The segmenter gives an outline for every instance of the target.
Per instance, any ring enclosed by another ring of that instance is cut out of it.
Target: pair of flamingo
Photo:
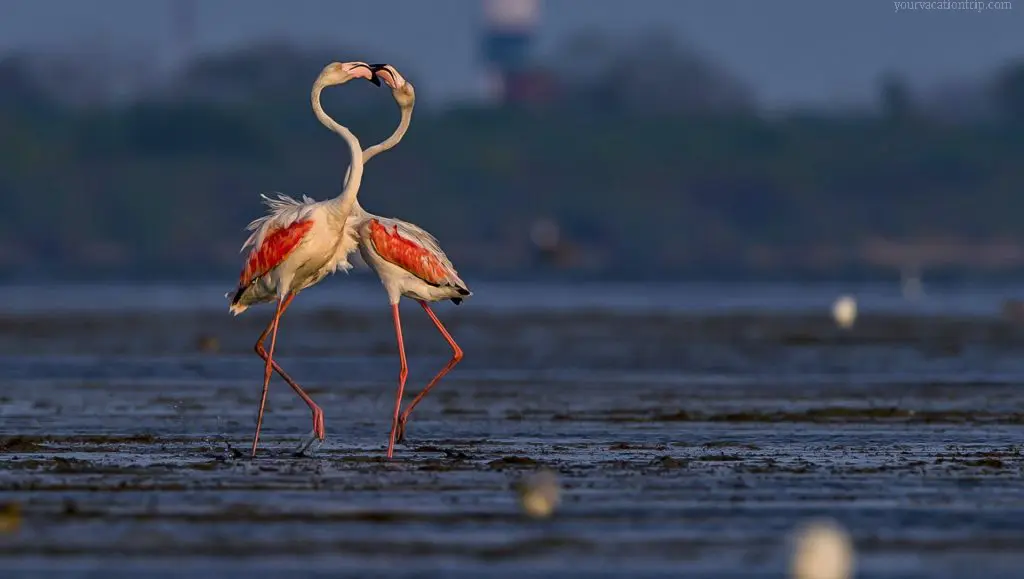
[[[413,409],[444,375],[462,359],[463,352],[427,303],[449,299],[457,305],[471,293],[433,236],[415,225],[397,219],[380,217],[364,210],[356,200],[366,160],[397,145],[408,129],[415,100],[414,87],[392,66],[360,62],[334,63],[325,67],[315,81],[310,95],[313,111],[322,124],[346,139],[352,158],[342,193],[333,199],[317,202],[303,195],[302,201],[280,194],[274,199],[262,196],[270,211],[247,226],[252,232],[242,249],[251,248],[235,292],[231,293],[230,311],[237,316],[253,304],[276,301],[276,311],[254,348],[265,364],[263,388],[251,454],[256,453],[271,375],[275,370],[312,410],[313,431],[302,450],[325,439],[323,411],[273,358],[280,318],[298,293],[318,282],[331,273],[352,268],[347,257],[356,249],[381,279],[391,305],[400,358],[400,371],[387,456],[392,459],[395,442],[404,438],[405,426]],[[363,151],[356,136],[325,113],[319,100],[324,87],[344,84],[359,77],[380,86],[382,79],[390,88],[401,111],[401,123],[388,139]],[[408,372],[398,306],[401,295],[417,300],[453,350],[453,357],[402,413],[401,404]],[[263,346],[269,333],[269,350]]]

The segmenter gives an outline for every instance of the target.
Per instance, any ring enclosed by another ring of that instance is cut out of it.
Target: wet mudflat
[[[1024,331],[992,317],[866,316],[852,332],[839,332],[825,316],[574,311],[512,312],[442,306],[438,311],[466,351],[466,358],[416,411],[394,462],[383,459],[398,365],[387,311],[296,307],[286,317],[279,338],[280,360],[326,411],[328,440],[314,458],[291,454],[310,428],[309,412],[282,382],[274,381],[259,455],[247,457],[263,368],[250,348],[268,314],[259,310],[234,319],[222,312],[10,314],[0,319],[0,500],[8,507],[0,525],[0,566],[10,578],[45,569],[61,577],[178,576],[187,577],[270,576],[304,570],[303,576],[459,576],[784,577],[788,533],[806,517],[830,516],[848,527],[858,548],[858,577],[1015,577],[1024,564],[1024,390]],[[415,392],[448,360],[447,346],[415,307],[405,307],[411,392]],[[512,487],[520,478],[545,466],[559,473],[564,501],[552,520],[534,521],[522,516]]]

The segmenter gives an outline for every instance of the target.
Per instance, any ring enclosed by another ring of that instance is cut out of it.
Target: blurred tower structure
[[[540,0],[484,0],[484,18],[481,43],[481,54],[487,70],[489,96],[494,102],[503,104],[520,100],[521,96],[529,92],[532,81],[529,66],[529,59],[539,17]]]

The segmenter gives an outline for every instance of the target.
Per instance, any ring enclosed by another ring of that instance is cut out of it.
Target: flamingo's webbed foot
[[[323,439],[317,435],[316,431],[314,429],[305,437],[300,445],[295,452],[296,456],[311,457],[320,449],[323,443]]]
[[[398,421],[396,431],[395,443],[405,443],[405,438],[407,421],[407,417],[401,416]]]

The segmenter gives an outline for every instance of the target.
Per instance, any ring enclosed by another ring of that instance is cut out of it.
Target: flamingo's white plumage
[[[382,217],[365,211],[356,199],[349,218],[345,223],[335,262],[348,264],[348,255],[358,248],[363,259],[379,276],[389,299],[399,348],[400,373],[387,456],[392,458],[395,441],[403,438],[407,420],[413,409],[434,386],[445,375],[463,358],[463,352],[427,303],[449,299],[457,305],[472,294],[440,247],[435,237],[420,227],[398,219]],[[401,403],[408,372],[398,306],[401,296],[416,299],[453,350],[453,356],[448,363],[413,400],[405,411],[401,413]],[[374,156],[397,145],[408,130],[415,101],[415,88],[392,65],[371,65],[377,76],[392,89],[392,94],[401,111],[401,123],[388,139],[362,152],[364,163]],[[355,166],[349,168],[348,180],[355,176]]]
[[[280,318],[298,292],[318,282],[330,273],[348,264],[336,261],[341,240],[338,233],[342,231],[354,207],[363,172],[362,150],[358,139],[348,130],[325,113],[320,103],[320,95],[324,88],[345,83],[355,78],[364,78],[379,85],[378,78],[370,66],[363,62],[335,63],[326,65],[314,83],[311,95],[311,104],[318,119],[326,126],[343,137],[349,145],[352,160],[351,177],[341,194],[332,199],[317,202],[304,196],[301,202],[280,194],[276,200],[263,196],[268,208],[268,214],[253,221],[248,228],[252,232],[242,248],[249,250],[236,290],[227,296],[231,298],[230,311],[237,316],[253,304],[277,300],[277,307],[274,316],[256,343],[255,350],[265,362],[264,383],[252,448],[255,456],[272,371],[277,371],[306,403],[313,414],[313,435],[321,441],[325,437],[323,415],[318,405],[272,360]],[[270,337],[269,351],[263,345],[268,333]]]

